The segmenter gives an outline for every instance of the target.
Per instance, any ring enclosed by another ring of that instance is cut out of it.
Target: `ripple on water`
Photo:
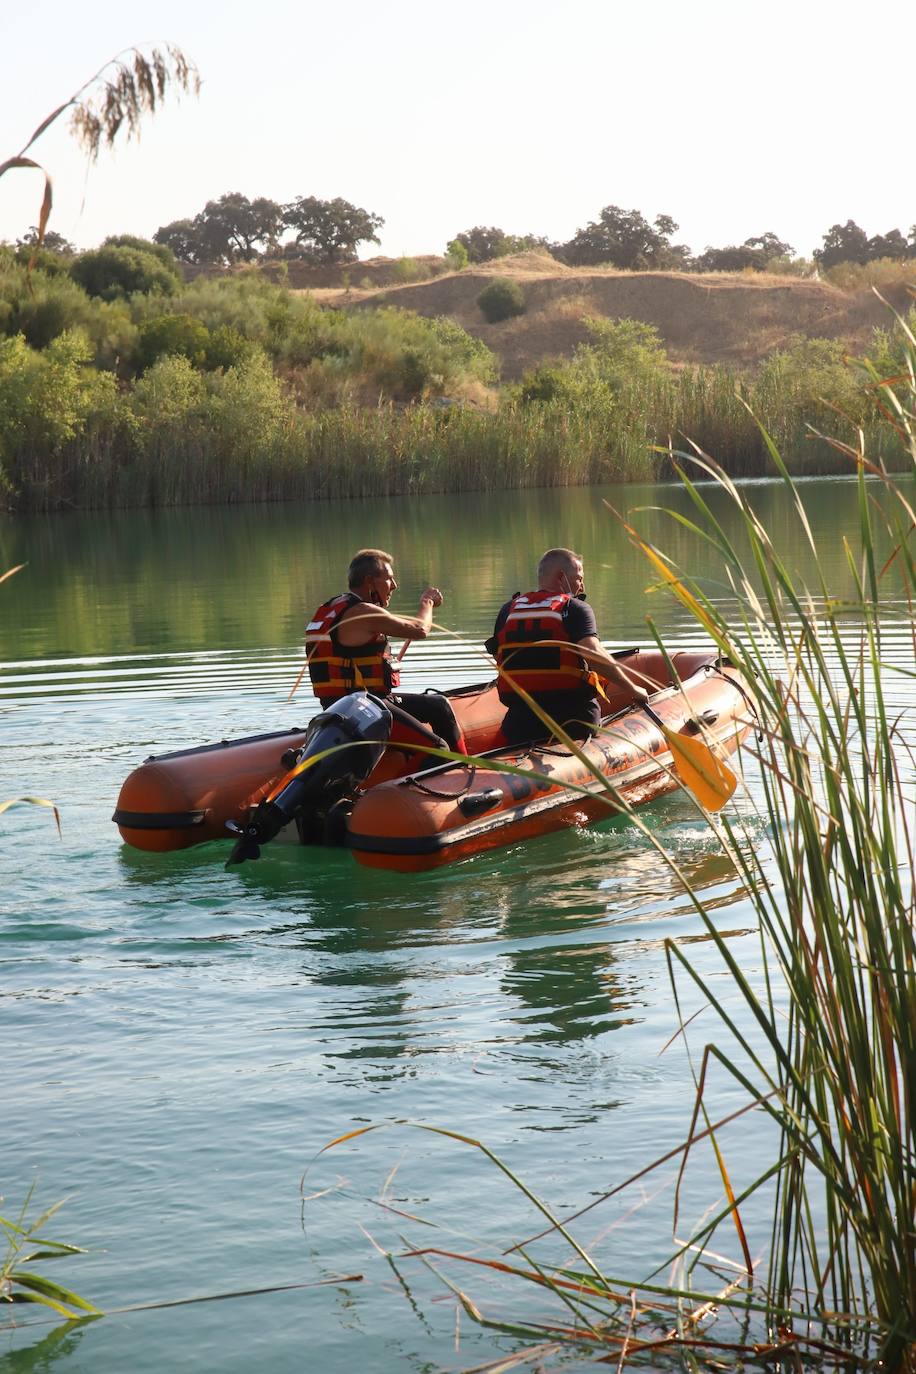
[[[481,1363],[494,1355],[462,1326],[460,1358],[454,1351],[454,1309],[418,1294],[418,1316],[383,1287],[392,1275],[359,1228],[396,1247],[409,1211],[493,1250],[539,1228],[526,1203],[473,1147],[394,1126],[315,1155],[361,1123],[434,1122],[490,1144],[553,1207],[575,1209],[681,1140],[693,1105],[664,944],[674,939],[704,975],[719,970],[709,933],[682,885],[686,876],[750,977],[760,958],[743,884],[689,800],[675,795],[640,813],[648,834],[620,818],[412,878],[360,869],[348,855],[276,847],[259,863],[226,873],[220,844],[160,857],[122,848],[110,817],[122,777],[148,754],[305,723],[314,708],[306,692],[285,701],[302,665],[299,622],[305,590],[349,548],[371,541],[412,550],[403,585],[424,585],[431,507],[402,502],[331,510],[173,513],[184,537],[170,541],[171,514],[120,516],[108,532],[74,540],[72,522],[50,522],[69,557],[41,564],[42,589],[0,633],[10,661],[0,672],[0,796],[52,796],[61,808],[63,839],[46,813],[19,807],[0,818],[0,957],[4,1034],[3,1190],[15,1205],[38,1174],[41,1205],[73,1194],[51,1233],[91,1247],[61,1278],[106,1306],[360,1270],[366,1283],[279,1298],[107,1320],[46,1346],[34,1331],[14,1338],[31,1349],[24,1368],[92,1369],[96,1374],[198,1366],[211,1347],[224,1374],[260,1367],[292,1374],[306,1349],[324,1374]],[[404,690],[456,684],[486,675],[478,646],[495,603],[526,574],[533,542],[567,537],[586,547],[598,604],[613,605],[620,639],[644,635],[644,575],[592,514],[593,493],[552,492],[483,503],[470,522],[453,503],[439,529],[457,585],[443,588],[462,636],[411,646]],[[615,1273],[642,1273],[667,1251],[672,1219],[671,1181],[595,1213],[582,1239],[612,1231]],[[902,618],[885,631],[889,699],[895,711],[912,702],[912,642]],[[700,1215],[719,1189],[698,1155],[682,1201],[688,1216]],[[761,1158],[760,1123],[740,1124],[726,1144],[742,1164]],[[756,843],[763,843],[751,766],[748,791],[731,810]],[[213,532],[212,557],[184,563],[188,529]],[[260,619],[240,611],[245,586],[270,586]],[[697,638],[676,609],[659,622],[671,642]],[[117,596],[95,567],[104,545],[117,571]],[[303,1173],[326,1196],[305,1208],[297,1191]],[[712,1082],[711,1110],[735,1104],[731,1087]],[[704,1044],[712,1025],[704,1012],[690,1026],[690,1044]],[[243,583],[234,580],[225,549],[245,548]],[[687,983],[679,987],[685,1017],[701,1010]],[[759,1249],[767,1237],[752,1209],[744,1218]],[[516,548],[505,537],[521,509],[525,527]],[[839,528],[833,504],[817,527]],[[673,852],[679,873],[663,860],[654,841]]]

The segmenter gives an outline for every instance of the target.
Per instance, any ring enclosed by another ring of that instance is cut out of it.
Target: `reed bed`
[[[692,500],[693,515],[671,512],[676,531],[713,546],[734,595],[726,605],[626,525],[646,564],[753,686],[747,708],[754,733],[744,747],[744,766],[760,778],[740,815],[708,815],[719,845],[741,878],[760,929],[758,968],[745,969],[688,879],[637,815],[630,817],[680,877],[719,961],[711,975],[693,963],[689,946],[666,942],[676,1012],[671,1038],[685,1044],[696,1095],[682,1144],[561,1218],[479,1140],[435,1126],[419,1127],[483,1154],[541,1214],[539,1231],[494,1255],[466,1237],[430,1235],[428,1215],[415,1243],[407,1236],[385,1253],[399,1274],[420,1262],[448,1287],[468,1317],[515,1340],[513,1360],[563,1364],[573,1351],[618,1368],[818,1368],[910,1374],[916,1369],[916,1098],[916,628],[916,515],[904,489],[871,454],[863,430],[854,444],[817,435],[858,474],[860,524],[842,538],[854,594],[834,595],[809,529],[802,496],[770,434],[759,428],[769,459],[787,488],[809,545],[813,572],[804,585],[790,572],[747,494],[702,451],[669,451],[667,458]],[[594,1232],[602,1205],[634,1192],[637,1217],[655,1176],[676,1167],[675,1245],[665,1264],[642,1274],[611,1272],[577,1236],[586,1211]],[[885,421],[916,475],[916,336],[898,317],[900,371],[889,378],[865,364]],[[710,1144],[721,1192],[685,1237],[680,1202],[688,1168]],[[770,1157],[750,1170],[740,1145],[732,1161],[731,1133],[752,1114],[769,1122]],[[740,515],[740,548],[718,521],[696,476],[716,482]],[[723,1120],[711,1121],[708,1086],[714,1078],[737,1087],[740,1104]],[[883,645],[888,633],[912,642],[912,658],[887,662]],[[745,1217],[768,1211],[771,1219],[763,1247]],[[706,1042],[695,1046],[697,1009],[716,1020]],[[471,1294],[474,1274],[488,1280],[481,1300]],[[352,1142],[370,1126],[331,1143]],[[891,709],[898,691],[908,705]]]
[[[842,425],[850,443],[861,428],[870,454],[890,468],[905,468],[906,452],[898,432],[881,422],[868,379],[847,364],[837,343],[801,339],[772,355],[752,378],[723,367],[672,369],[651,330],[632,321],[592,321],[598,342],[582,346],[572,361],[541,369],[519,387],[487,391],[492,359],[487,349],[448,321],[428,321],[390,310],[328,319],[317,308],[256,281],[188,288],[175,305],[198,313],[163,317],[174,330],[195,324],[229,365],[202,364],[181,353],[166,353],[140,372],[128,362],[159,317],[148,319],[152,299],[137,294],[128,301],[92,302],[71,281],[39,280],[34,300],[17,279],[8,288],[12,324],[22,332],[0,339],[0,501],[15,511],[362,497],[673,479],[668,453],[690,438],[735,477],[775,475],[777,469],[751,412],[761,420],[794,474],[848,472],[848,460],[815,430]]]
[[[104,385],[77,399],[81,413],[33,416],[8,431],[0,482],[0,497],[13,510],[84,509],[262,501],[317,500],[665,480],[676,477],[665,450],[688,433],[704,436],[701,446],[728,450],[727,470],[734,478],[775,474],[768,449],[750,422],[734,378],[713,373],[687,374],[660,396],[657,391],[571,408],[558,403],[533,408],[510,402],[494,413],[463,407],[382,404],[369,408],[351,405],[309,413],[294,406],[273,374],[234,368],[203,385],[183,359],[170,359],[158,387],[138,385],[129,401]],[[799,475],[846,473],[849,465],[796,416],[775,412],[790,467]],[[900,465],[899,445],[892,440],[881,447],[884,462]]]

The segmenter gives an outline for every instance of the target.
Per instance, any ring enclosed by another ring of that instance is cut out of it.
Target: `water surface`
[[[0,589],[0,797],[43,795],[61,807],[62,841],[47,811],[20,807],[0,817],[0,983],[4,1076],[0,1153],[7,1214],[37,1178],[40,1204],[69,1199],[49,1233],[90,1249],[56,1273],[105,1308],[338,1278],[331,1286],[118,1316],[66,1333],[28,1312],[17,1331],[0,1333],[0,1364],[15,1370],[249,1371],[464,1368],[487,1360],[512,1342],[458,1321],[452,1296],[415,1260],[392,1269],[380,1253],[428,1220],[427,1243],[490,1254],[539,1228],[537,1213],[477,1151],[394,1123],[436,1123],[484,1140],[556,1209],[578,1207],[684,1137],[693,1100],[689,1067],[680,1042],[662,1052],[677,1027],[663,941],[673,936],[707,974],[716,966],[702,926],[679,882],[645,836],[625,822],[545,838],[437,872],[409,877],[361,869],[345,854],[274,846],[260,863],[225,872],[219,845],[159,857],[125,849],[109,819],[122,777],[149,753],[305,722],[315,708],[307,689],[285,702],[301,665],[302,626],[316,604],[340,589],[351,552],[366,544],[391,550],[402,587],[394,604],[411,613],[427,580],[443,588],[442,630],[404,658],[405,690],[455,685],[489,676],[481,644],[503,599],[532,585],[536,557],[554,543],[581,550],[602,636],[616,647],[645,642],[650,612],[672,648],[703,642],[635,555],[602,497],[619,508],[686,503],[672,487],[363,502],[59,516],[0,522],[0,566],[29,565]],[[758,960],[751,908],[702,816],[679,794],[643,813],[702,896],[750,971]],[[617,1274],[639,1277],[671,1250],[670,1176],[666,1187],[600,1207],[582,1227]],[[854,485],[827,479],[801,485],[835,594],[852,592],[840,536],[858,523]],[[649,510],[640,528],[705,578],[711,595],[730,597],[719,570],[680,526]],[[747,487],[794,569],[809,561],[780,486],[760,481]],[[728,1138],[737,1181],[751,1177],[767,1151],[758,1126],[741,1122]],[[718,1196],[709,1161],[698,1160],[681,1204],[692,1221]],[[911,656],[903,628],[888,626],[888,663]],[[322,1145],[365,1124],[387,1127],[321,1155]],[[709,1099],[722,1112],[739,1101],[723,1080]],[[753,825],[754,774],[737,802]],[[512,1311],[506,1294],[483,1287],[498,1316]],[[891,685],[891,704],[908,702],[904,678]]]

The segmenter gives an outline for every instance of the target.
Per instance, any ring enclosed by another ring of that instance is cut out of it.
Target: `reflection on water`
[[[642,813],[649,836],[620,817],[413,877],[360,868],[347,854],[273,845],[260,862],[226,872],[220,844],[160,857],[123,848],[109,819],[121,779],[148,753],[302,723],[314,709],[307,692],[285,704],[301,662],[302,619],[334,588],[353,548],[375,543],[396,552],[405,608],[431,575],[447,593],[442,622],[458,634],[413,645],[405,660],[405,689],[452,685],[486,673],[479,645],[505,595],[528,582],[536,554],[556,542],[582,550],[602,632],[616,642],[642,642],[650,609],[673,645],[697,641],[679,609],[654,593],[594,491],[552,491],[473,498],[0,520],[0,564],[29,563],[5,595],[0,652],[0,796],[51,795],[63,810],[62,840],[44,814],[27,807],[0,817],[0,1003],[4,1032],[4,1110],[0,1131],[6,1197],[20,1201],[38,1173],[43,1206],[69,1194],[65,1232],[91,1249],[61,1277],[105,1307],[242,1287],[250,1273],[276,1283],[373,1266],[376,1254],[334,1196],[301,1233],[297,1179],[321,1145],[363,1123],[433,1120],[484,1139],[557,1205],[575,1205],[682,1136],[690,1105],[680,1044],[659,1056],[676,1029],[664,941],[687,943],[701,970],[709,967],[709,936],[681,881],[686,877],[749,969],[758,954],[742,883],[689,799],[675,794]],[[300,1370],[304,1348],[323,1371],[418,1369],[456,1363],[452,1309],[424,1304],[424,1324],[378,1280],[314,1298],[225,1303],[107,1320],[68,1335],[27,1329],[0,1337],[0,1361],[17,1370],[92,1369],[94,1374],[195,1367],[211,1348],[222,1373]],[[505,1191],[477,1172],[470,1156],[414,1139],[379,1174],[410,1162],[412,1209],[440,1208],[460,1230],[472,1206],[485,1243],[534,1230]],[[836,481],[805,485],[815,536],[823,541],[841,592],[850,588],[837,531],[857,521],[854,486]],[[902,623],[887,629],[884,645],[895,708],[912,695],[912,651]],[[329,1162],[371,1193],[372,1149],[363,1143]],[[650,535],[695,568],[686,531],[649,515]],[[789,528],[780,487],[757,483],[753,496],[775,528]],[[630,1252],[638,1258],[667,1242],[668,1202]],[[490,1338],[463,1334],[460,1363],[471,1366],[493,1356]],[[754,769],[735,814],[755,834]],[[658,503],[659,491],[630,489],[612,496],[616,506]],[[806,560],[802,542],[786,552],[793,568]],[[659,855],[652,838],[672,851],[679,873]]]
[[[53,1329],[34,1343],[18,1351],[10,1351],[4,1359],[3,1366],[10,1374],[19,1374],[23,1370],[29,1374],[46,1374],[53,1366],[67,1361],[78,1352],[80,1341],[87,1327],[67,1324]]]
[[[607,495],[620,510],[640,510],[640,528],[677,562],[701,575],[704,552],[690,533],[656,506],[690,512],[689,498],[674,486],[632,486],[621,489],[570,489],[324,504],[189,508],[13,518],[0,514],[0,566],[29,565],[5,600],[0,632],[0,659],[28,661],[119,655],[125,673],[139,654],[215,655],[199,664],[220,671],[219,655],[227,653],[255,668],[258,655],[299,646],[306,615],[341,585],[352,550],[369,544],[393,551],[401,587],[396,603],[412,611],[418,591],[432,579],[444,591],[441,622],[462,636],[482,637],[490,632],[495,611],[511,592],[530,583],[538,556],[545,548],[566,542],[584,554],[590,595],[604,636],[643,639],[643,617],[650,608],[664,626],[677,623],[680,614],[662,598],[644,599],[649,572],[635,563],[632,547],[601,499]],[[835,595],[851,595],[855,589],[836,530],[856,527],[855,483],[834,478],[802,485],[812,531]],[[803,571],[809,560],[805,544],[789,521],[787,496],[779,481],[747,484],[763,523],[793,539],[787,562]],[[732,524],[730,504],[720,491],[706,486],[703,493],[725,526]],[[707,585],[711,596],[731,595],[712,562]]]

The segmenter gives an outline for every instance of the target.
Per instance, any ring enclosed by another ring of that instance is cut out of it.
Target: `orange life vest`
[[[331,633],[344,614],[354,606],[365,604],[353,591],[338,595],[324,603],[316,610],[306,628],[305,638],[309,672],[313,688],[322,705],[330,704],[348,693],[364,689],[384,697],[399,685],[400,673],[391,664],[387,638],[383,635],[360,646],[344,646],[334,640]]]
[[[504,624],[495,635],[497,667],[500,671],[498,690],[499,698],[508,704],[517,698],[516,685],[533,695],[587,688],[594,695],[597,691],[594,678],[582,657],[571,648],[543,641],[561,641],[574,646],[566,628],[564,610],[571,599],[569,595],[539,590],[514,595],[509,604]],[[503,676],[502,669],[511,674],[512,682]]]

